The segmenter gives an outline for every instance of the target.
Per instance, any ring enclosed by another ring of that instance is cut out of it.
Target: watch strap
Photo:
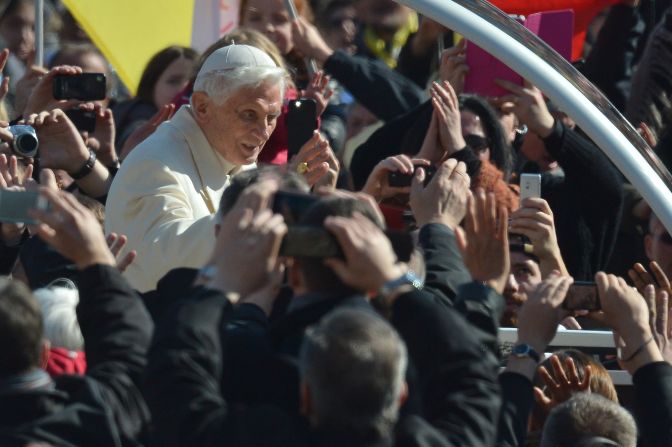
[[[511,354],[518,358],[529,357],[537,363],[539,363],[541,359],[540,355],[528,344],[517,344],[512,348]]]
[[[406,271],[403,275],[396,279],[386,282],[381,288],[379,292],[380,295],[388,295],[396,289],[404,285],[409,285],[414,287],[415,289],[420,290],[422,289],[424,285],[422,280],[411,271]]]
[[[89,158],[80,169],[76,172],[69,175],[76,180],[82,179],[92,172],[97,158],[95,151],[89,148]]]

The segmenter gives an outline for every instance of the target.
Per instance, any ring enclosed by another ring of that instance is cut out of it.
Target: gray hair
[[[314,421],[320,429],[339,434],[345,434],[364,441],[383,439],[389,437],[398,418],[399,400],[405,381],[405,374],[408,360],[406,347],[395,330],[384,320],[372,312],[350,309],[339,309],[324,317],[318,325],[308,330],[301,348],[300,359],[301,375],[311,392]]]
[[[544,426],[541,443],[541,447],[577,446],[583,439],[592,436],[607,438],[622,447],[637,447],[637,428],[634,419],[630,413],[618,404],[598,394],[579,393],[552,410]]]
[[[244,66],[227,69],[210,71],[199,75],[195,81],[193,90],[194,92],[201,91],[206,93],[217,105],[221,105],[235,92],[242,88],[249,87],[255,88],[265,83],[276,84],[280,84],[281,95],[284,99],[284,94],[287,86],[288,78],[288,73],[284,68],[268,66]]]
[[[34,294],[42,311],[44,328],[44,337],[50,341],[53,347],[63,348],[74,351],[83,350],[84,344],[84,340],[81,332],[76,313],[76,308],[79,301],[79,297],[78,290],[70,287],[60,287],[56,286],[34,290]]]

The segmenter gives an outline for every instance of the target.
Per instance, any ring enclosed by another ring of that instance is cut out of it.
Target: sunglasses
[[[672,237],[668,232],[664,232],[658,235],[657,234],[657,238],[663,243],[667,245],[672,245]]]
[[[490,145],[489,139],[481,136],[477,135],[470,134],[463,137],[466,143],[472,150],[477,152],[482,151],[489,147]]]

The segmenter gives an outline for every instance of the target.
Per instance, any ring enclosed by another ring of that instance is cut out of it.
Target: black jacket
[[[564,178],[550,175],[542,175],[542,197],[546,199],[553,212],[558,241],[563,259],[570,274],[577,280],[592,280],[597,272],[605,269],[614,247],[619,228],[623,203],[622,181],[617,171],[599,148],[577,132],[566,127],[560,121],[556,121],[553,132],[544,141],[545,149],[560,164],[565,174]]]
[[[466,322],[455,311],[440,308],[421,292],[412,292],[399,297],[392,308],[392,322],[406,342],[410,358],[417,366],[427,411],[424,417],[410,416],[402,419],[397,425],[394,441],[371,444],[360,444],[347,439],[335,439],[311,429],[305,420],[294,414],[270,406],[231,407],[221,396],[217,378],[225,361],[228,340],[221,341],[219,327],[231,318],[234,309],[221,293],[199,288],[194,295],[174,308],[169,319],[158,326],[150,353],[145,394],[152,410],[157,445],[166,446],[180,445],[199,446],[215,445],[252,446],[394,445],[399,446],[472,446],[491,445],[494,441],[494,428],[499,406],[496,360],[484,351]]]
[[[62,376],[55,379],[54,386],[24,391],[5,391],[0,394],[0,446],[23,446],[30,441],[43,441],[60,447],[81,446],[140,446],[150,417],[137,385],[145,365],[145,356],[152,330],[152,323],[140,300],[114,267],[97,265],[84,269],[78,279],[80,298],[77,314],[84,339],[88,373],[84,376]]]
[[[426,98],[426,94],[409,79],[391,69],[381,61],[359,56],[353,56],[339,50],[333,53],[326,61],[324,65],[324,70],[348,90],[356,99],[360,103],[378,118],[384,121],[388,121],[422,103]]]

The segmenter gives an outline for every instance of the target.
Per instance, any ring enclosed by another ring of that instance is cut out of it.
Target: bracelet
[[[89,148],[89,158],[84,164],[78,171],[74,173],[70,173],[71,177],[76,180],[79,180],[85,177],[92,172],[96,161],[96,152]]]
[[[653,336],[651,336],[651,337],[635,350],[635,352],[626,358],[622,358],[621,355],[621,350],[619,347],[617,350],[617,357],[618,357],[620,361],[625,362],[631,361],[633,359],[644,350],[644,349],[648,344],[654,340]]]

